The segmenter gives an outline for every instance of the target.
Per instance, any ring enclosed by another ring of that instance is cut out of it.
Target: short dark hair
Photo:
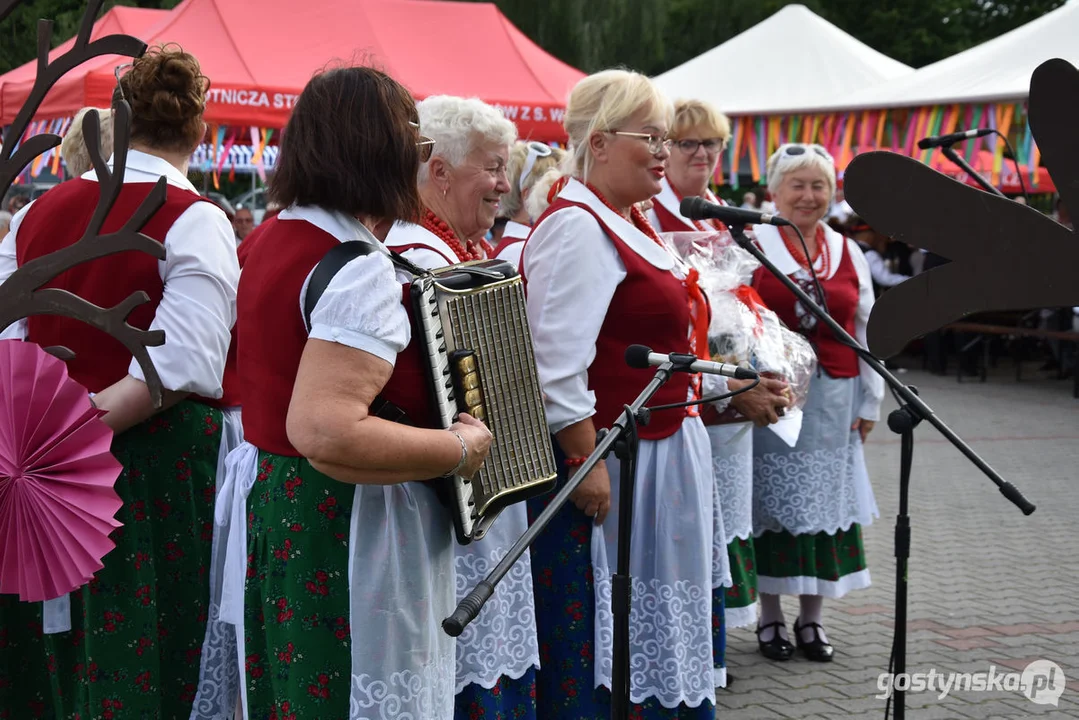
[[[383,220],[417,221],[422,208],[416,180],[421,156],[416,145],[418,132],[409,123],[419,122],[415,102],[405,88],[383,72],[367,67],[346,67],[325,71],[309,81],[299,97],[283,133],[276,167],[269,184],[269,198],[284,208],[293,205],[315,205],[356,216],[366,215]]]

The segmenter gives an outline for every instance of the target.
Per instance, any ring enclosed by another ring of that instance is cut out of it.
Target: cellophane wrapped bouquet
[[[699,286],[710,302],[709,350],[713,361],[735,364],[753,368],[763,376],[786,380],[793,395],[791,407],[800,408],[805,404],[810,380],[817,368],[817,358],[811,345],[803,336],[787,328],[774,312],[764,306],[758,294],[750,285],[754,273],[760,265],[757,260],[736,244],[728,231],[664,233],[663,238],[672,250],[691,268],[697,270]],[[721,422],[736,422],[746,419],[729,406],[721,416]]]

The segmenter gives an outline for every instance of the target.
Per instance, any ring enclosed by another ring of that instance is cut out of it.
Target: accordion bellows
[[[468,412],[483,420],[495,435],[491,450],[481,469],[472,480],[460,477],[449,478],[457,540],[463,544],[482,537],[504,507],[550,490],[556,482],[556,469],[526,312],[523,281],[511,264],[490,259],[441,268],[416,278],[412,285],[417,321],[427,349],[431,381],[443,428],[452,424],[459,412]]]

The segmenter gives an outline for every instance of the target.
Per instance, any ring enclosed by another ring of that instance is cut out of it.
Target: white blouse
[[[378,251],[352,259],[333,277],[312,311],[310,338],[333,342],[367,352],[393,365],[397,356],[410,342],[410,326],[407,313],[402,304],[401,282],[408,282],[408,276],[395,269],[385,248],[362,223],[349,215],[315,206],[291,206],[277,216],[282,220],[302,220],[310,223],[342,242],[359,240],[372,244]],[[311,272],[301,288],[298,310],[302,315]]]
[[[166,390],[190,392],[213,398],[222,397],[221,382],[235,318],[235,301],[239,275],[234,232],[224,212],[212,203],[198,201],[181,214],[164,237],[165,259],[158,262],[159,274],[164,284],[164,293],[149,329],[165,331],[165,345],[146,348]],[[164,176],[169,185],[197,194],[197,190],[179,170],[161,158],[135,150],[129,150],[124,178],[124,183],[151,183]],[[32,203],[13,218],[9,233],[0,244],[0,284],[17,269],[16,248],[18,229]],[[0,334],[2,338],[25,337],[25,323],[18,323]],[[142,369],[133,357],[128,370],[132,377],[145,381]],[[95,172],[91,171],[82,176],[84,180],[97,181]]]
[[[614,244],[592,214],[581,208],[569,207],[549,215],[533,229],[525,248],[522,262],[528,282],[527,310],[534,341],[539,379],[546,395],[545,405],[550,429],[554,433],[594,415],[596,395],[588,389],[588,371],[596,355],[596,342],[617,287],[626,277],[626,269]],[[624,218],[606,206],[580,182],[571,179],[558,197],[589,206],[633,252],[657,268],[674,272],[677,278],[685,276],[674,257]]]

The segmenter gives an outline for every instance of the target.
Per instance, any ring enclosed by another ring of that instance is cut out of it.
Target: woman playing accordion
[[[454,605],[453,539],[450,521],[431,484],[417,482],[451,473],[472,476],[485,458],[492,436],[482,424],[466,415],[448,430],[405,426],[376,417],[377,400],[399,406],[412,418],[430,417],[426,399],[414,389],[425,387],[419,347],[411,340],[406,274],[397,274],[382,241],[394,221],[419,219],[421,206],[414,182],[422,154],[431,144],[419,135],[415,104],[405,89],[380,71],[357,67],[331,70],[308,82],[286,127],[270,194],[285,207],[261,234],[245,261],[238,297],[238,363],[245,401],[243,418],[248,442],[230,455],[227,482],[233,485],[233,511],[247,514],[245,557],[227,583],[243,582],[242,653],[245,658],[247,711],[250,717],[380,718],[395,715],[449,720],[453,712],[454,643],[438,626]],[[344,242],[361,242],[362,251],[340,268],[306,309],[313,269]]]

